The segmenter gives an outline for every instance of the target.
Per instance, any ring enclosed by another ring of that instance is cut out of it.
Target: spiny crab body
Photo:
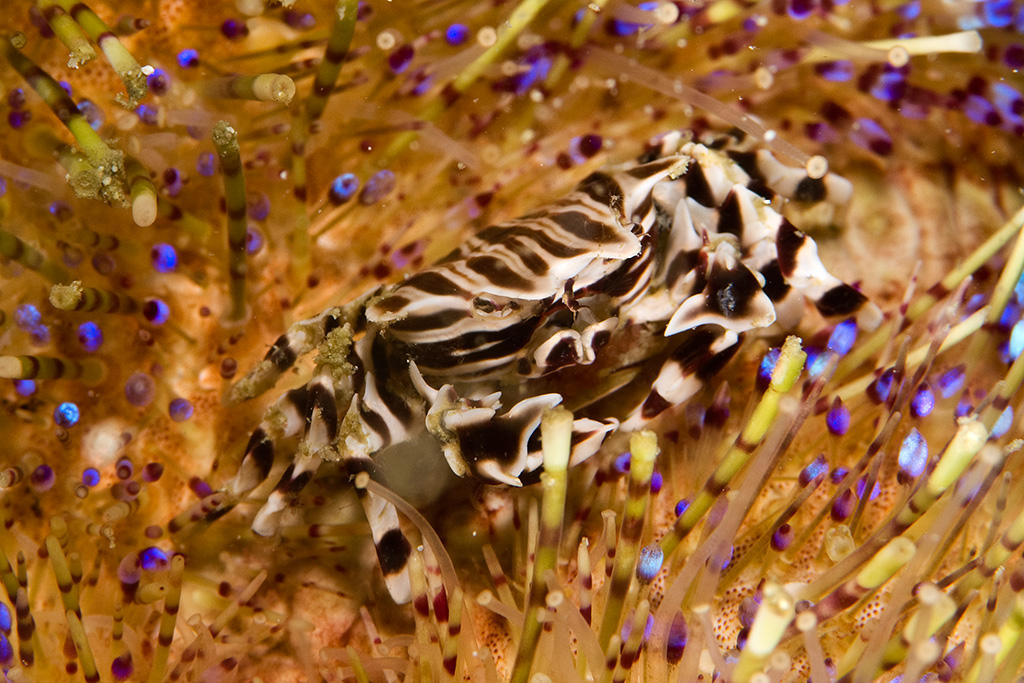
[[[438,262],[393,286],[374,289],[356,300],[299,323],[275,342],[262,363],[234,388],[233,399],[249,398],[270,386],[302,354],[320,346],[321,352],[312,381],[281,396],[250,438],[240,471],[210,517],[224,514],[231,503],[269,477],[279,439],[302,434],[298,450],[252,524],[259,534],[273,533],[280,514],[326,460],[343,462],[350,473],[375,471],[373,457],[388,447],[429,435],[437,439],[454,474],[517,487],[538,479],[541,464],[539,424],[544,411],[564,402],[574,410],[571,465],[592,456],[610,431],[636,428],[693,395],[734,353],[742,333],[792,319],[807,297],[827,316],[857,315],[862,326],[872,327],[881,319],[877,308],[856,290],[831,275],[818,259],[815,243],[772,207],[784,199],[844,201],[850,190],[845,180],[826,174],[814,178],[728,136],[696,142],[677,132],[662,136],[638,161],[591,174],[570,194],[520,218],[485,228]],[[406,562],[410,549],[392,505],[368,492],[361,496],[390,593],[400,603],[410,599]]]

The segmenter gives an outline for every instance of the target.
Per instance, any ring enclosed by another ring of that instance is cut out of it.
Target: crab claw
[[[439,390],[427,414],[427,429],[441,441],[444,455],[453,472],[460,477],[471,472],[486,480],[518,487],[524,485],[518,476],[528,469],[529,441],[539,425],[544,411],[561,403],[561,395],[552,393],[531,397],[520,401],[503,414],[498,414],[500,393],[496,392],[479,399],[461,398],[452,385],[444,385]]]
[[[738,259],[738,254],[734,246],[724,239],[712,248],[706,248],[701,256],[707,259],[704,290],[686,299],[675,312],[667,324],[665,335],[669,336],[706,324],[716,324],[737,334],[753,328],[766,327],[775,322],[775,311],[771,301],[762,289],[763,281]]]

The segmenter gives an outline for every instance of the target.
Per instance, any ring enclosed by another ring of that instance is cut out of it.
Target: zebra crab
[[[635,429],[693,394],[732,357],[744,332],[797,320],[807,298],[827,317],[856,316],[859,327],[876,327],[881,312],[858,291],[830,274],[818,258],[816,243],[777,211],[782,201],[843,203],[851,194],[849,182],[831,173],[815,177],[729,135],[695,142],[686,134],[674,131],[653,142],[637,161],[592,173],[570,193],[525,216],[485,228],[434,265],[297,324],[276,340],[261,363],[231,390],[230,400],[244,400],[264,392],[305,353],[320,348],[314,375],[306,385],[287,391],[271,406],[249,440],[238,474],[203,508],[207,519],[217,518],[269,477],[276,458],[291,460],[251,525],[258,534],[273,534],[280,516],[325,461],[341,461],[349,473],[376,472],[374,457],[387,449],[421,439],[436,440],[454,474],[517,487],[538,480],[541,463],[539,424],[543,411],[562,403],[574,412],[571,465],[594,455],[610,432]],[[400,604],[411,599],[406,563],[411,549],[391,503],[363,490],[360,494],[389,593]],[[280,452],[283,438],[300,436],[294,453]]]

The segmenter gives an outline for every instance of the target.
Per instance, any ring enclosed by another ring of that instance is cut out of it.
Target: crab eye
[[[474,309],[482,313],[492,313],[497,310],[497,306],[495,302],[481,297],[476,297],[473,302]]]

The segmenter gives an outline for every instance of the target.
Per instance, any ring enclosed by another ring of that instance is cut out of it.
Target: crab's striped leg
[[[795,197],[808,202],[844,202],[848,197],[846,181],[833,174],[813,179],[806,170],[785,166],[767,152],[730,152],[729,157],[699,145],[685,145],[684,150],[694,158],[678,180],[664,182],[654,188],[652,195],[658,212],[671,222],[662,274],[672,300],[678,302],[695,293],[694,288],[702,285],[700,259],[706,242],[734,238],[741,250],[740,260],[763,280],[758,285],[771,302],[779,302],[784,311],[797,293],[811,300],[822,314],[831,317],[856,315],[860,327],[873,328],[880,322],[880,312],[864,295],[829,273],[819,259],[815,242],[776,211],[768,200],[776,194]],[[649,310],[652,302],[643,302]],[[730,163],[738,157],[742,162]],[[640,317],[651,313],[642,311]]]
[[[811,300],[822,314],[829,317],[856,315],[858,326],[864,329],[875,329],[881,321],[881,311],[861,293],[849,285],[841,281],[826,270],[818,257],[816,244],[811,238],[784,219],[776,240],[781,272],[789,284]]]
[[[231,495],[237,498],[259,486],[269,475],[275,460],[275,442],[298,434],[306,422],[309,402],[308,386],[302,386],[285,393],[269,408],[259,426],[250,436],[238,473],[230,483],[228,489]]]
[[[328,451],[333,451],[338,432],[338,409],[336,401],[335,381],[330,367],[323,367],[306,386],[306,413],[305,417],[306,431],[292,463],[288,466],[252,523],[253,530],[260,535],[269,535],[277,531],[279,515],[301,491],[315,474],[324,458],[329,456]],[[346,400],[351,400],[351,389]]]
[[[344,358],[349,367],[339,368],[340,358],[322,359],[314,378],[305,386],[288,392],[272,406],[260,426],[251,437],[238,474],[228,488],[234,502],[268,478],[274,462],[275,442],[305,431],[295,456],[254,518],[252,529],[263,536],[276,532],[280,514],[311,480],[322,461],[332,453],[341,458],[350,474],[374,471],[372,455],[391,443],[407,440],[417,424],[414,413],[389,388],[387,365],[378,370],[374,364],[385,362],[375,350],[384,348],[380,336],[375,333],[366,335],[349,349],[337,349],[333,352]],[[411,546],[400,528],[397,513],[390,503],[364,490],[356,489],[367,518],[387,589],[396,603],[402,604],[411,600],[411,588],[406,563]],[[347,406],[344,419],[339,421],[339,405]],[[231,507],[227,506],[210,517],[219,517]],[[352,332],[349,327],[343,334],[350,341]]]
[[[314,317],[295,323],[271,345],[263,360],[232,387],[226,399],[231,403],[250,399],[263,393],[273,386],[285,371],[290,369],[300,357],[318,347],[331,331],[345,324],[349,324],[355,334],[365,329],[365,310],[367,301],[380,293],[383,288],[377,288],[342,306],[331,308]]]
[[[584,413],[590,415],[620,415],[622,420],[621,428],[628,431],[640,428],[669,408],[683,403],[700,390],[736,353],[741,336],[715,325],[704,325],[684,332],[671,338],[672,346],[671,350],[648,361],[633,378],[600,399],[582,408]]]
[[[201,519],[207,522],[215,521],[232,511],[245,494],[259,486],[269,476],[275,460],[275,441],[297,434],[305,422],[308,400],[308,391],[306,385],[287,392],[267,409],[259,426],[251,433],[238,471],[223,490],[215,492],[203,498],[194,508],[191,515],[180,515],[172,525],[176,531],[186,527],[186,518],[190,516],[193,522]]]

